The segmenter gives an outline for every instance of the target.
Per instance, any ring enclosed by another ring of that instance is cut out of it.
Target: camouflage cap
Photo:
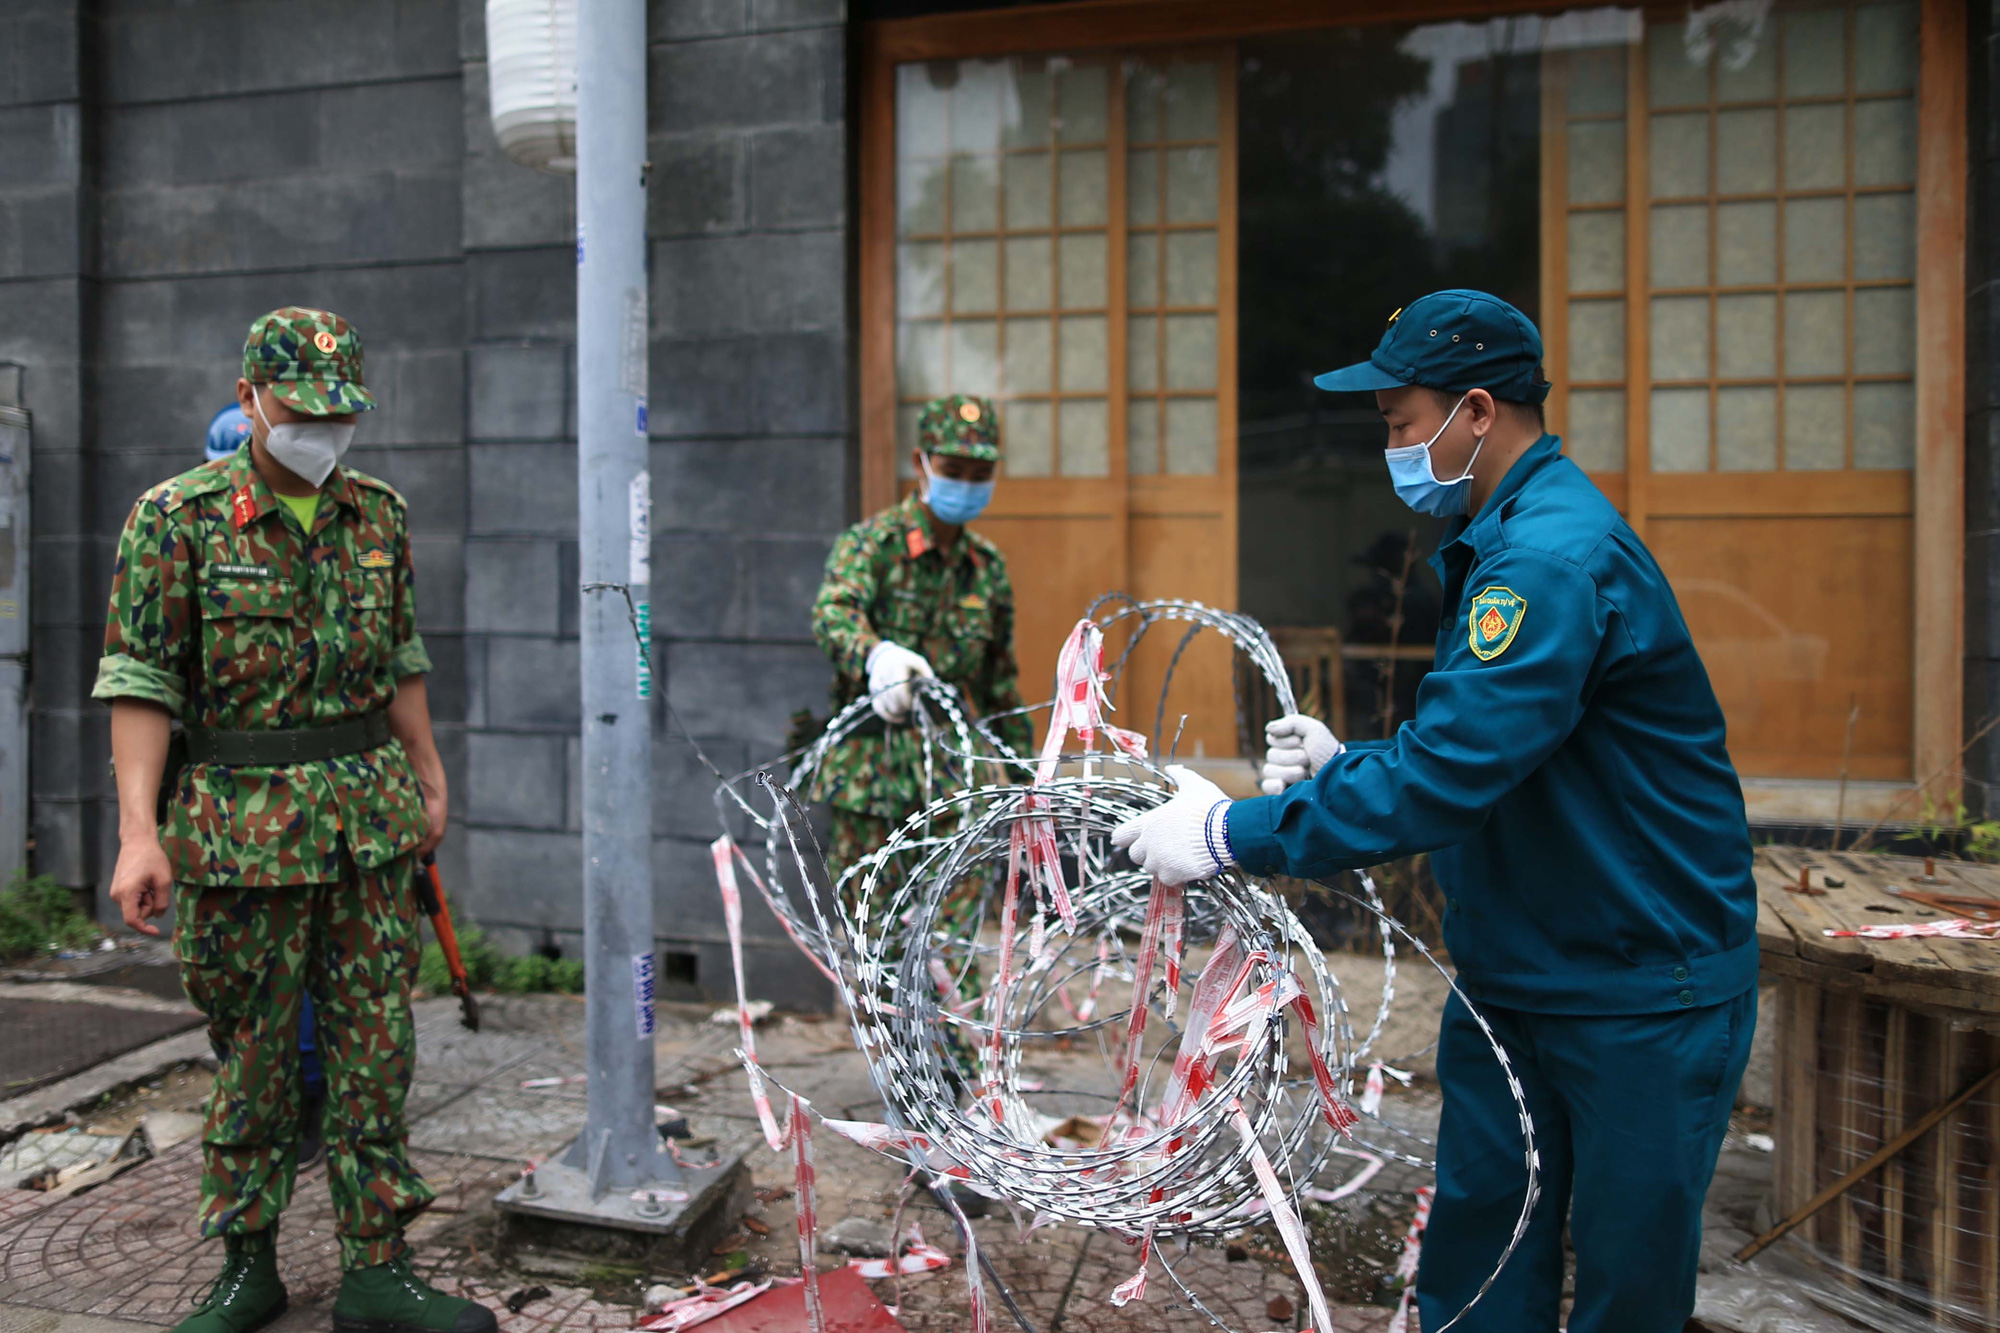
[[[315,417],[371,410],[376,402],[364,386],[362,347],[357,333],[345,319],[326,311],[287,306],[263,315],[252,323],[243,353],[243,377],[253,384],[268,384],[275,399],[296,411]]]
[[[990,399],[969,395],[951,395],[930,401],[923,407],[918,424],[918,444],[925,453],[997,462],[1001,456],[997,416]]]

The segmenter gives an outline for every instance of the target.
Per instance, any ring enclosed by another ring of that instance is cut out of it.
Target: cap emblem
[[[975,423],[981,418],[981,410],[978,404],[969,401],[960,405],[958,412],[961,419],[968,423]]]
[[[323,354],[332,354],[338,345],[334,335],[327,331],[321,330],[314,335],[313,341],[316,348]]]

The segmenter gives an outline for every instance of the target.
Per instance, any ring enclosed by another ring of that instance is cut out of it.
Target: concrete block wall
[[[89,700],[116,535],[141,490],[198,462],[206,419],[232,396],[244,331],[254,314],[287,302],[334,308],[357,324],[381,409],[363,417],[351,460],[409,497],[422,627],[436,666],[429,692],[452,786],[455,828],[440,857],[469,914],[514,948],[580,945],[573,183],[506,162],[489,132],[483,0],[357,0],[318,8],[188,0],[18,0],[0,13],[0,358],[23,361],[37,453],[34,776],[37,864],[70,885],[106,887],[116,852],[106,710]],[[714,761],[732,773],[779,752],[794,709],[825,710],[828,668],[809,638],[808,610],[831,539],[851,515],[851,371],[844,11],[825,0],[654,0],[650,22],[653,469],[656,504],[656,916],[672,979],[709,996],[729,991],[726,944],[705,848],[716,832],[711,777],[666,714],[671,703]],[[748,920],[760,990],[783,1003],[823,1001],[825,990],[759,905]]]
[[[839,5],[657,0],[650,13],[651,465],[655,500],[654,653],[664,701],[654,712],[655,915],[670,993],[724,995],[731,988],[724,931],[705,845],[717,834],[710,775],[665,711],[668,700],[714,762],[732,774],[780,750],[794,709],[825,707],[828,670],[809,638],[808,609],[830,541],[846,520],[850,443],[843,17]],[[574,219],[569,184],[507,163],[488,129],[482,3],[462,5],[467,407],[465,573],[468,897],[481,921],[515,946],[574,948],[581,937],[574,376]],[[824,989],[758,904],[745,913],[757,988],[783,1003],[824,1003]]]
[[[86,103],[86,23],[79,0],[21,0],[0,11],[0,360],[22,364],[23,405],[32,413],[33,590],[30,604],[33,682],[30,751],[36,761],[30,814],[37,863],[70,885],[88,883],[95,872],[105,815],[102,757],[108,752],[108,730],[84,697],[103,631],[101,603],[94,627],[82,609],[106,568],[92,534],[94,518],[85,455],[84,335],[91,299],[92,202],[85,159],[90,110]]]

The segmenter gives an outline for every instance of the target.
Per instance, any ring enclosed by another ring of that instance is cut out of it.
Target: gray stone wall
[[[243,334],[253,315],[287,302],[337,309],[361,331],[381,409],[364,416],[351,459],[409,497],[433,710],[452,785],[455,827],[439,855],[456,897],[509,948],[580,946],[573,183],[506,162],[489,132],[482,0],[348,0],[340,6],[249,6],[214,0],[21,0],[0,16],[0,360],[22,361],[36,444],[34,766],[36,864],[70,885],[105,887],[116,852],[106,710],[89,700],[116,534],[139,491],[198,462],[206,419],[232,395]],[[656,658],[665,693],[713,759],[732,773],[778,751],[795,708],[825,708],[827,667],[810,640],[806,613],[830,539],[849,516],[850,358],[843,11],[824,0],[655,0],[650,18]],[[655,920],[684,992],[729,993],[727,953],[705,846],[716,830],[710,777],[656,708]],[[825,991],[759,905],[748,921],[760,990],[783,1003],[822,1002]]]
[[[87,700],[88,674],[102,640],[101,607],[95,628],[81,610],[87,588],[100,587],[105,567],[95,529],[85,454],[84,330],[90,317],[94,207],[84,162],[90,113],[85,101],[84,26],[78,0],[23,0],[0,13],[0,360],[22,364],[23,405],[33,414],[32,666],[32,830],[38,863],[72,886],[93,881],[105,822],[103,760],[108,751],[108,729]]]

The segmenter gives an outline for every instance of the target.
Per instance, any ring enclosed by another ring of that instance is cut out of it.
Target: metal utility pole
[[[588,1116],[583,1134],[556,1159],[501,1193],[501,1208],[543,1220],[654,1233],[658,1239],[685,1232],[720,1203],[741,1171],[740,1156],[684,1172],[664,1149],[655,1124],[653,891],[650,859],[652,662],[649,609],[650,489],[647,452],[646,91],[646,0],[581,0],[576,9],[579,502],[584,900],[587,1028]]]
[[[653,993],[654,959],[650,841],[651,786],[649,570],[650,498],[647,451],[646,94],[645,0],[580,0],[578,11],[578,246],[579,540],[583,593],[581,603],[583,870],[588,1024],[589,1120],[565,1164],[588,1170],[595,1190],[679,1178],[670,1160],[656,1167],[661,1145],[654,1127]]]

